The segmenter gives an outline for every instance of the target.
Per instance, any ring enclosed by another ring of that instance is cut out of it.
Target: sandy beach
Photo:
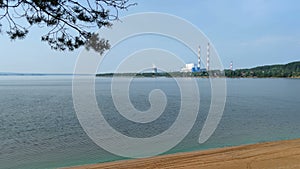
[[[281,141],[261,143],[256,144],[222,148],[209,150],[173,154],[141,159],[137,159],[120,161],[74,167],[68,168],[71,169],[120,169],[126,168],[145,169],[145,168],[152,169],[152,168],[159,169],[169,169],[173,168],[196,169],[202,168],[209,169],[257,169],[293,169],[300,168],[300,138],[295,140]]]

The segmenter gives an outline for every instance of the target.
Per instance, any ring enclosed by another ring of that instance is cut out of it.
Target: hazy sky
[[[294,0],[278,1],[280,0],[230,0],[226,1],[218,0],[200,0],[202,1],[188,0],[175,1],[173,0],[137,0],[138,5],[130,8],[129,10],[121,13],[122,16],[142,12],[162,12],[172,14],[183,18],[194,24],[208,36],[216,48],[219,54],[225,68],[228,68],[230,61],[233,61],[235,68],[253,67],[259,65],[279,63],[285,63],[293,61],[300,60],[300,1]],[[30,72],[53,73],[69,73],[73,71],[76,59],[82,48],[73,52],[60,52],[51,50],[47,43],[40,41],[40,36],[47,32],[39,28],[32,28],[28,36],[25,40],[11,42],[3,32],[0,38],[0,72]]]

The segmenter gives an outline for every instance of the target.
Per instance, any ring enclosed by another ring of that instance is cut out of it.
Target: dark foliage
[[[86,48],[92,48],[102,54],[105,50],[110,48],[108,41],[99,37],[97,34],[90,32],[94,28],[111,27],[111,21],[118,19],[118,14],[119,10],[126,10],[131,6],[136,4],[134,3],[129,3],[129,0],[87,0],[83,1],[69,0],[0,0],[0,32],[4,29],[12,40],[25,38],[29,31],[29,28],[33,25],[37,25],[41,27],[47,27],[49,28],[46,34],[41,37],[41,40],[48,42],[52,49],[59,50],[73,50],[86,44]],[[7,23],[5,28],[3,22]]]
[[[283,65],[279,65],[261,66],[249,69],[240,69],[232,71],[230,70],[226,70],[225,73],[227,77],[272,77],[300,77],[300,62],[294,62],[287,64]]]

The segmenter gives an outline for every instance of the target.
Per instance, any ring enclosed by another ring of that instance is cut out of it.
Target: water
[[[0,77],[0,168],[27,169],[55,168],[124,159],[124,158],[113,155],[97,146],[84,132],[78,121],[73,107],[72,94],[72,84],[71,77]],[[227,95],[227,101],[223,117],[215,133],[206,143],[200,145],[197,143],[200,131],[209,109],[210,99],[210,85],[208,79],[197,79],[201,95],[200,113],[193,128],[187,137],[178,145],[167,153],[200,150],[212,148],[286,139],[300,138],[300,94],[300,80],[296,79],[227,79],[228,90]],[[174,80],[167,78],[136,78],[130,86],[130,98],[136,108],[143,111],[149,109],[148,95],[151,90],[158,88],[164,91],[168,99],[168,103],[164,114],[157,120],[145,125],[140,125],[121,118],[113,105],[110,90],[110,78],[97,78],[96,85],[96,93],[100,109],[104,111],[104,116],[115,129],[124,134],[133,137],[150,137],[168,129],[176,118],[180,105],[180,92]]]

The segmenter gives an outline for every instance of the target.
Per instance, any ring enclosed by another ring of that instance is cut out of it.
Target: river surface
[[[87,135],[82,128],[78,120],[74,109],[72,95],[72,77],[36,76],[1,76],[0,81],[0,169],[34,169],[53,168],[102,162],[124,159],[123,157],[114,155],[97,146]],[[300,79],[227,79],[227,93],[225,109],[221,120],[215,132],[205,144],[198,144],[198,138],[209,109],[211,98],[209,79],[196,79],[201,93],[199,113],[193,128],[182,142],[166,153],[171,153],[200,150],[222,147],[278,140],[300,138]],[[180,108],[180,90],[173,78],[135,78],[130,85],[130,99],[136,109],[144,111],[150,108],[149,93],[154,89],[161,89],[165,93],[168,102],[162,115],[155,121],[143,125],[134,123],[125,119],[119,114],[114,105],[111,94],[111,78],[97,78],[95,92],[99,106],[108,122],[119,132],[127,136],[140,138],[151,137],[167,130],[176,119]],[[102,131],[108,138],[110,133]],[[110,138],[112,142],[120,138]],[[172,137],[176,138],[176,132]]]

